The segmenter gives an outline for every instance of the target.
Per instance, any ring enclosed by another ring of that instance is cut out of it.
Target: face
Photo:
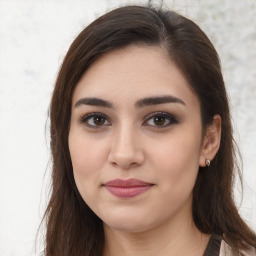
[[[181,221],[191,216],[192,192],[196,179],[202,154],[202,132],[199,101],[178,69],[165,55],[160,47],[148,47],[130,46],[126,48],[110,53],[97,60],[86,72],[77,85],[73,95],[71,121],[69,136],[69,146],[72,162],[75,181],[80,194],[89,207],[101,218],[106,226],[115,229],[132,232],[145,231],[167,223]]]

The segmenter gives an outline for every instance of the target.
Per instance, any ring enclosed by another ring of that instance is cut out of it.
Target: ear
[[[201,152],[199,160],[199,164],[202,168],[206,166],[205,160],[208,159],[211,161],[213,160],[215,156],[218,151],[220,145],[221,133],[221,117],[218,115],[214,115],[212,123],[206,127],[206,129],[202,144]]]

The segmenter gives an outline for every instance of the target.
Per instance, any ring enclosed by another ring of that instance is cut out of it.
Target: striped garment
[[[231,248],[223,239],[222,236],[214,235],[212,235],[210,239],[206,249],[203,256],[233,256]],[[244,256],[256,256],[256,248],[252,247],[248,250],[249,251],[243,252]]]

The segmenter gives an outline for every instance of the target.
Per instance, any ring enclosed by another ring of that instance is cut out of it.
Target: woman
[[[51,126],[51,146],[53,163],[52,184],[52,194],[46,213],[47,227],[45,256],[112,255],[255,255],[256,236],[239,215],[233,200],[233,182],[235,169],[239,171],[235,159],[235,146],[232,135],[229,108],[218,56],[211,42],[195,23],[173,12],[138,6],[129,6],[116,9],[100,17],[83,30],[72,44],[64,60],[58,76],[52,98],[50,110]]]

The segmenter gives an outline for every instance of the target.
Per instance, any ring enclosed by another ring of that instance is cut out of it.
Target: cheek
[[[83,170],[87,172],[93,172],[100,169],[99,167],[103,162],[103,158],[105,161],[107,151],[106,147],[106,143],[104,143],[104,140],[97,140],[92,136],[86,136],[84,132],[82,131],[72,131],[72,129],[69,135],[69,148],[72,161],[73,167],[76,170],[82,171]]]
[[[100,143],[100,145],[94,141],[89,137],[82,136],[80,133],[80,137],[78,133],[74,134],[70,133],[69,140],[69,147],[73,169],[74,177],[77,187],[82,197],[85,199],[85,195],[91,197],[89,195],[93,193],[93,189],[99,185],[100,187],[100,170],[104,169],[104,165],[106,162],[106,157],[107,151],[105,146],[104,148],[104,143]]]
[[[159,143],[159,147],[155,147],[151,154],[151,158],[155,160],[154,165],[159,167],[162,171],[159,171],[157,176],[159,180],[164,180],[165,185],[163,188],[166,192],[170,192],[170,190],[177,195],[188,188],[188,192],[193,189],[194,184],[196,179],[199,167],[200,145],[200,136],[196,134],[190,133],[177,133],[168,140],[167,138],[164,142]]]

